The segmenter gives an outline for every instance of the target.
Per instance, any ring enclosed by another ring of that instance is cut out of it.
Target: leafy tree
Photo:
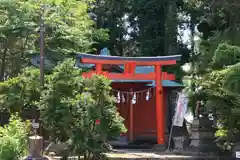
[[[39,74],[39,70],[31,68],[26,68],[22,74],[21,74],[17,77],[11,78],[5,81],[0,83],[0,97],[1,111],[6,111],[10,113],[18,112],[21,113],[26,109],[30,107],[34,106],[36,101],[39,101],[40,97],[40,91]]]
[[[94,40],[102,41],[107,40],[108,37],[104,29],[97,30],[94,26],[94,23],[89,17],[87,12],[88,6],[84,1],[71,0],[67,1],[63,0],[45,0],[41,1],[31,0],[2,0],[0,3],[0,41],[1,45],[0,78],[2,80],[16,76],[21,72],[21,69],[29,65],[29,58],[39,52],[39,27],[40,19],[41,15],[45,24],[45,50],[49,58],[56,61],[61,60],[66,56],[69,56],[69,53],[76,52],[87,52],[93,50],[92,45],[97,42]]]
[[[128,18],[127,20],[128,15],[131,10],[130,0],[97,0],[89,5],[93,6],[92,7],[90,11],[97,15],[96,26],[99,28],[103,28],[108,29],[109,39],[110,40],[99,44],[98,47],[100,49],[104,47],[108,47],[113,55],[128,56],[130,56],[130,51],[129,50],[130,46],[132,46],[131,40],[125,38],[128,34],[129,25],[128,24]]]
[[[39,70],[29,68],[24,70],[22,74],[17,77],[8,79],[0,84],[0,95],[1,109],[10,113],[18,112],[22,114],[24,110],[30,107],[34,107],[39,109],[44,128],[49,132],[52,140],[59,142],[66,143],[70,152],[73,152],[79,155],[85,155],[85,157],[97,158],[94,156],[99,156],[104,151],[108,149],[107,140],[109,137],[118,136],[126,130],[123,123],[123,120],[120,116],[115,106],[115,98],[110,94],[111,88],[110,86],[111,82],[102,76],[96,76],[91,79],[83,79],[81,76],[82,71],[78,68],[74,68],[75,61],[67,60],[55,68],[52,73],[46,76],[46,84],[44,90],[40,93],[39,76]]]
[[[128,56],[150,56],[176,54],[181,47],[178,43],[177,38],[177,26],[180,24],[177,13],[181,11],[180,9],[183,4],[181,0],[166,1],[144,0],[137,1],[135,0],[123,0],[119,1],[115,0],[98,0],[93,4],[93,8],[91,11],[97,15],[97,27],[110,29],[109,30],[110,39],[106,46],[109,47],[113,55]]]
[[[236,64],[240,59],[240,48],[237,46],[229,45],[225,43],[221,43],[216,50],[213,58],[213,62],[215,66],[214,67],[220,68],[227,67],[225,66]]]
[[[239,79],[240,74],[240,72],[239,74],[240,68],[239,63],[238,63],[234,65],[229,68],[229,72],[226,74],[226,78],[224,84],[224,88],[230,93],[234,95],[238,98],[239,96],[239,91],[240,77]]]
[[[195,62],[196,66],[195,71],[195,87],[190,92],[190,104],[194,107],[195,103],[200,100],[204,101],[205,110],[210,108],[215,110],[217,114],[217,121],[222,125],[218,125],[218,130],[215,135],[219,138],[218,142],[223,149],[231,150],[230,144],[236,140],[238,140],[237,136],[240,132],[239,127],[240,122],[238,117],[240,104],[239,99],[239,39],[238,41],[239,30],[238,26],[239,22],[236,16],[239,9],[235,1],[215,1],[201,0],[201,10],[203,14],[202,21],[198,27],[199,31],[204,33],[201,37],[200,44],[198,49],[199,51]],[[234,15],[232,11],[235,11]]]
[[[106,145],[107,138],[110,136],[118,136],[121,132],[125,132],[125,128],[122,122],[123,120],[119,115],[114,104],[116,99],[110,94],[110,81],[103,77],[96,76],[91,79],[83,79],[81,76],[81,72],[79,69],[73,68],[74,62],[69,60],[67,60],[54,69],[52,76],[48,76],[48,82],[46,85],[46,89],[42,95],[39,103],[42,121],[44,126],[51,134],[51,138],[55,141],[66,143],[69,149],[79,156],[82,155],[89,158],[97,158],[103,151],[107,149]]]
[[[217,130],[216,135],[217,139],[217,143],[222,149],[227,150],[231,149],[231,146],[227,145],[233,142],[238,139],[237,135],[239,134],[239,127],[240,122],[238,113],[239,107],[239,101],[237,96],[228,92],[225,87],[226,76],[231,69],[227,68],[222,70],[216,70],[206,74],[199,79],[196,83],[197,87],[202,89],[200,89],[190,96],[190,105],[194,105],[196,100],[200,100],[204,102],[204,108],[203,109],[207,114],[209,109],[215,112],[218,124],[222,124],[217,126]]]

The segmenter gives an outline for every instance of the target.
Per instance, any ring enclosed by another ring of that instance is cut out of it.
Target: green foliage
[[[120,116],[115,106],[115,98],[111,94],[110,81],[102,76],[96,76],[91,79],[83,79],[81,76],[82,71],[78,68],[74,68],[75,61],[71,60],[66,60],[55,68],[51,74],[45,76],[46,80],[45,87],[40,95],[39,74],[39,70],[28,68],[19,76],[0,83],[0,95],[1,109],[13,113],[18,112],[22,113],[25,108],[33,106],[39,106],[40,113],[44,128],[48,131],[53,141],[67,143],[69,150],[77,154],[82,155],[95,156],[100,154],[107,149],[107,138],[114,136],[118,136],[126,130],[123,124],[123,120]],[[100,124],[95,124],[96,120],[100,122]]]
[[[233,143],[228,141],[230,132],[229,131],[229,130],[221,128],[220,128],[216,131],[215,135],[217,138],[217,143],[218,147],[222,149],[222,150],[229,151],[232,149],[233,145]]]
[[[41,113],[42,120],[44,124],[44,127],[52,133],[53,139],[56,139],[58,141],[64,141],[68,140],[68,133],[71,127],[71,123],[75,121],[72,115],[73,100],[78,94],[82,92],[83,88],[81,73],[80,69],[73,69],[73,65],[74,65],[73,61],[68,60],[59,66],[54,69],[53,74],[47,77],[48,81],[45,85],[46,90],[44,90],[39,104]],[[77,113],[79,112],[74,112]]]
[[[144,0],[138,0],[140,1],[132,1],[132,16],[133,20],[136,16],[137,17],[135,21],[132,22],[133,28],[134,26],[136,30],[139,30],[138,36],[136,38],[137,42],[140,43],[140,53],[146,56],[155,56],[164,55],[164,51],[169,49],[166,47],[164,42],[165,38],[165,30],[166,32],[165,23],[165,19],[167,19],[167,12],[168,8],[167,1]],[[169,30],[170,32],[170,26],[168,23]],[[172,12],[176,13],[176,10]],[[160,16],[155,16],[157,15],[162,15]]]
[[[239,60],[240,52],[239,45],[233,45],[233,40],[228,40],[232,43],[227,43],[225,34],[219,35],[219,34],[204,41],[201,45],[200,51],[205,52],[201,56],[198,63],[202,70],[198,70],[198,76],[195,81],[196,89],[192,91],[190,93],[190,104],[195,107],[196,101],[201,100],[205,102],[205,110],[209,109],[214,110],[217,116],[217,120],[220,125],[217,129],[216,135],[217,139],[217,143],[219,147],[225,150],[230,150],[233,142],[238,139],[237,137],[240,132],[240,126],[239,111],[240,107],[239,94]],[[199,88],[201,88],[200,90],[196,90]]]
[[[21,113],[25,108],[30,107],[34,105],[35,101],[39,101],[40,97],[40,91],[39,74],[39,70],[31,68],[26,68],[22,74],[21,73],[18,77],[7,79],[9,80],[0,83],[0,100],[1,110],[11,112],[9,113],[19,112]]]
[[[203,110],[206,111],[210,109],[216,113],[217,117],[218,124],[221,126],[217,126],[216,139],[217,137],[217,143],[220,148],[230,150],[231,148],[231,143],[238,139],[240,124],[239,113],[235,111],[239,109],[239,96],[235,94],[230,94],[229,90],[226,89],[226,75],[231,72],[231,68],[227,68],[220,70],[215,70],[209,73],[203,75],[202,77],[195,81],[196,86],[201,89],[190,94],[190,102],[189,102],[191,106],[195,106],[196,101],[202,100],[205,104]]]
[[[227,66],[229,65],[233,65],[240,61],[240,47],[232,45],[230,45],[226,43],[223,43],[219,44],[216,50],[214,55],[213,60],[214,67],[218,68],[222,68]]]
[[[178,45],[177,36],[178,36],[177,29],[178,25],[182,25],[178,18],[178,13],[180,10],[182,4],[183,6],[182,0],[161,1],[151,0],[98,0],[94,3],[92,11],[98,16],[97,27],[103,28],[107,28],[109,31],[109,41],[105,44],[110,50],[113,55],[128,56],[157,56],[179,54],[183,54],[180,50],[183,46]]]
[[[125,128],[123,124],[123,120],[118,113],[115,106],[115,99],[110,93],[111,89],[109,80],[101,76],[96,76],[91,79],[82,79],[80,69],[73,68],[74,62],[69,59],[54,69],[52,76],[48,76],[48,83],[46,84],[46,88],[41,97],[40,103],[39,103],[42,121],[44,126],[50,133],[53,140],[62,142],[68,144],[69,149],[79,155],[92,156],[98,155],[104,151],[107,138],[110,136],[116,136],[125,131]],[[96,121],[100,121],[100,124],[96,124]]]
[[[73,52],[87,52],[94,51],[93,44],[98,43],[95,41],[104,41],[108,39],[107,31],[103,29],[98,30],[94,28],[94,22],[89,17],[87,12],[88,6],[85,2],[76,0],[67,0],[69,1],[61,0],[43,0],[39,1],[33,0],[2,0],[0,3],[0,41],[1,45],[0,50],[1,54],[0,69],[0,80],[3,80],[7,78],[17,76],[21,71],[21,69],[29,65],[29,57],[39,52],[39,29],[40,17],[43,17],[45,30],[44,35],[45,50],[48,57],[49,57],[56,61],[64,58]]]
[[[18,160],[24,156],[27,152],[28,145],[27,144],[27,136],[29,132],[30,126],[30,122],[24,122],[17,116],[19,115],[12,115],[10,119],[9,124],[5,125],[4,127],[0,127],[0,159],[5,160]]]
[[[240,63],[238,63],[234,65],[230,67],[229,66],[229,71],[226,75],[226,78],[224,84],[224,88],[229,92],[227,93],[232,94],[238,97],[239,97],[240,91],[239,93],[240,89]]]

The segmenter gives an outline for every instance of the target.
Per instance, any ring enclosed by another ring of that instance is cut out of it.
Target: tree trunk
[[[190,25],[191,39],[191,55],[192,63],[192,67],[195,71],[196,67],[195,69],[195,59],[196,61],[195,52],[195,39],[194,41],[195,33],[195,26],[194,21],[191,16]]]
[[[4,81],[5,65],[6,61],[6,56],[8,48],[6,47],[3,52],[2,63],[1,62],[0,75],[0,81]]]

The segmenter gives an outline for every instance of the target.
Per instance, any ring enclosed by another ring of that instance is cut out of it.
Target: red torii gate
[[[97,65],[95,71],[92,71],[84,73],[83,74],[84,77],[90,77],[94,74],[100,74],[106,76],[107,78],[117,80],[117,79],[134,80],[155,80],[156,90],[156,104],[157,136],[157,143],[160,145],[164,145],[164,130],[165,126],[164,121],[163,94],[162,80],[175,80],[175,76],[173,74],[169,74],[161,71],[163,66],[172,65],[176,64],[176,61],[181,59],[181,55],[166,56],[152,57],[126,57],[110,56],[106,56],[94,55],[79,53],[78,57],[82,63],[93,64]],[[103,65],[124,65],[124,73],[109,73],[103,71]],[[155,66],[155,72],[147,74],[136,74],[135,71],[136,66]]]

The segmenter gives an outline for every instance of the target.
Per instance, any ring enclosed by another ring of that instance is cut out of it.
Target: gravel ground
[[[131,149],[121,149],[119,150],[113,150],[113,152],[110,152],[105,154],[108,159],[111,160],[141,160],[139,159],[144,160],[187,160],[185,159],[192,160],[231,160],[228,158],[220,158],[212,156],[196,156],[187,154],[184,155],[176,154],[169,152],[154,153],[153,151],[147,150],[144,151]],[[69,160],[77,160],[77,158],[71,157],[69,157]],[[56,157],[52,160],[60,160],[60,157]]]
[[[141,160],[150,159],[157,159],[177,160],[191,159],[204,160],[208,160],[212,159],[215,160],[219,159],[219,158],[211,156],[195,156],[179,155],[171,153],[163,153],[165,152],[160,153],[146,152],[142,151],[128,150],[118,150],[113,153],[108,153],[106,154],[109,159],[114,159],[118,160],[123,159],[143,159]]]

